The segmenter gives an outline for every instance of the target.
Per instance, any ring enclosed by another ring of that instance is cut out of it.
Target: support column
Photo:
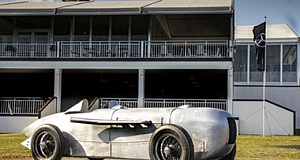
[[[54,97],[58,98],[57,99],[56,107],[54,113],[62,112],[61,111],[61,92],[62,76],[62,69],[55,69],[54,74]]]
[[[228,85],[227,102],[227,111],[232,114],[233,114],[233,92],[234,88],[233,75],[233,67],[229,69],[228,68],[227,74],[228,82],[227,87]]]
[[[144,92],[145,94],[144,87],[145,89],[144,85],[145,87],[144,81],[145,83],[145,70],[143,69],[139,69],[138,74],[138,82],[139,80],[138,85],[138,107],[144,107]]]

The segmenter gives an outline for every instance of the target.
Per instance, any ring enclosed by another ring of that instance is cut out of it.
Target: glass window
[[[280,46],[278,45],[269,45],[268,47],[267,45],[266,64],[266,72],[267,70],[266,81],[269,82],[280,82]]]
[[[70,31],[71,17],[60,16],[56,16],[58,17],[55,17],[54,22],[54,41],[70,41]]]
[[[297,46],[295,45],[284,45],[283,48],[283,82],[297,82]]]
[[[250,82],[263,82],[263,73],[262,71],[258,71],[256,61],[255,50],[254,45],[251,45],[250,48]]]
[[[92,32],[93,34],[92,39],[95,41],[108,41],[109,29],[109,17],[107,16],[96,16],[98,17],[93,17],[93,28],[92,26],[93,30]]]
[[[80,17],[75,17],[75,25],[74,40],[77,41],[89,41],[89,34],[90,26],[89,28],[90,21],[90,17],[86,16],[78,16]]]
[[[236,53],[234,55],[234,81],[237,82],[246,82],[247,80],[247,46],[245,45],[240,45],[236,46]]]
[[[115,41],[128,41],[128,16],[116,16],[112,17],[112,40]]]

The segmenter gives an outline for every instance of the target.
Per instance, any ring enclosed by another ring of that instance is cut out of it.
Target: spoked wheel
[[[32,154],[34,159],[39,160],[57,160],[61,159],[63,151],[64,151],[63,140],[63,136],[61,132],[57,127],[50,125],[43,125],[36,131],[32,137],[31,146]]]
[[[177,126],[170,125],[166,125],[159,128],[154,132],[150,140],[149,153],[151,160],[192,160],[193,158],[193,145],[189,135],[188,134],[185,130]]]

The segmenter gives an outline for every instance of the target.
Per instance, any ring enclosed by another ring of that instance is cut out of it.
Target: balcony
[[[36,97],[1,97],[0,100],[0,115],[12,115],[10,116],[17,115],[37,115],[37,114],[40,109],[45,103],[45,102],[42,98]]]
[[[47,43],[0,43],[0,57],[3,58],[226,58],[230,57],[228,41],[57,41],[59,42]]]
[[[34,97],[2,97],[0,100],[0,115],[9,116],[19,116],[38,115],[39,111],[46,103],[42,98]],[[144,101],[144,108],[173,108],[178,107],[182,105],[190,105],[194,107],[209,108],[215,108],[219,109],[226,110],[227,103],[227,99],[152,99],[146,98]],[[119,104],[124,106],[128,108],[138,108],[138,98],[99,98],[99,107],[97,108],[102,108],[108,101],[112,100],[116,100]]]

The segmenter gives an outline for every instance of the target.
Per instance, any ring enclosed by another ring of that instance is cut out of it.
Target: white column
[[[56,107],[54,113],[62,112],[61,111],[61,92],[62,76],[62,69],[55,69],[54,74],[54,97],[58,98],[57,99],[57,102]]]
[[[280,85],[284,84],[283,83],[283,43],[281,43],[280,46],[280,64],[279,62],[280,66]]]
[[[138,85],[138,107],[144,107],[144,92],[145,94],[144,87],[145,89],[144,85],[145,87],[144,81],[145,83],[145,70],[143,69],[139,69],[138,74],[138,82],[139,80]]]
[[[234,87],[233,82],[233,67],[229,69],[228,68],[227,75],[228,80],[227,99],[227,111],[232,114],[233,114],[233,91]]]

